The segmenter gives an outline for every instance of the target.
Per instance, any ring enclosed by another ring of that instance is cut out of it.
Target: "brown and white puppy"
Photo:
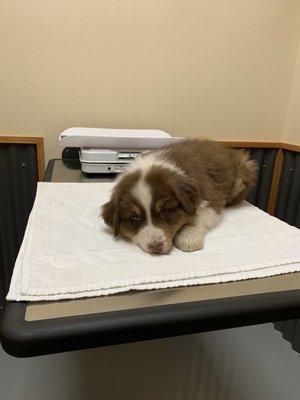
[[[248,194],[255,181],[257,166],[245,151],[225,148],[215,142],[206,140],[186,140],[179,143],[157,150],[148,153],[131,164],[126,171],[118,177],[110,201],[103,206],[102,215],[106,224],[112,228],[116,237],[120,235],[130,239],[144,250],[151,253],[164,254],[169,251],[173,243],[179,249],[185,251],[193,251],[201,249],[203,245],[205,233],[218,223],[222,209],[227,205],[232,205],[244,199]]]

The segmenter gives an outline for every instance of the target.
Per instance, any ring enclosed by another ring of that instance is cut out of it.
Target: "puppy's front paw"
[[[180,231],[175,237],[173,241],[175,246],[176,247],[181,250],[187,252],[192,252],[197,250],[201,250],[203,247],[204,237],[202,233],[195,229],[187,227]]]

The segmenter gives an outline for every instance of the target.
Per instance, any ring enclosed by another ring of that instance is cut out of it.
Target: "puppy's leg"
[[[202,249],[203,248],[204,238],[205,234],[219,222],[220,218],[220,214],[213,208],[207,205],[205,207],[201,206],[198,207],[194,222],[181,228],[173,240],[175,247],[183,251],[190,252]]]
[[[236,204],[246,198],[254,184],[256,180],[258,166],[255,161],[251,159],[249,154],[243,150],[235,150],[236,160],[237,165],[238,163],[238,171],[234,185],[231,193],[226,202],[228,206]]]

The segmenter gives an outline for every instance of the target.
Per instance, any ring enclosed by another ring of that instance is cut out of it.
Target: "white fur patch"
[[[202,200],[199,205],[198,208],[198,209],[202,209],[208,206],[209,204],[210,203],[206,200]]]
[[[202,249],[204,241],[205,234],[219,222],[221,216],[211,207],[207,204],[204,205],[200,204],[197,209],[196,216],[193,224],[188,225],[181,229],[174,239],[174,243],[176,247],[183,251],[194,251]]]
[[[138,180],[132,191],[133,196],[142,204],[146,212],[147,218],[147,219],[151,221],[151,213],[150,208],[151,210],[152,195],[151,190],[149,186],[145,181],[143,177]]]
[[[137,183],[133,188],[132,193],[137,200],[138,200],[145,210],[146,214],[147,221],[145,226],[132,238],[133,242],[139,246],[146,251],[149,251],[149,245],[160,243],[164,243],[163,251],[161,252],[167,251],[166,244],[166,237],[163,230],[154,226],[152,222],[151,213],[151,209],[152,197],[151,190],[149,186],[145,181],[142,176]]]
[[[151,251],[150,247],[162,242],[163,246],[161,253],[163,254],[168,252],[172,244],[171,240],[167,238],[163,230],[154,226],[151,217],[151,210],[152,196],[151,189],[145,180],[146,175],[148,174],[153,166],[158,166],[178,174],[185,176],[185,172],[173,161],[168,159],[168,153],[169,149],[161,149],[144,155],[144,156],[138,158],[121,174],[117,177],[116,184],[117,184],[121,181],[123,177],[130,173],[139,172],[140,174],[140,178],[132,190],[133,195],[145,209],[147,221],[145,226],[141,228],[137,234],[132,239],[132,241],[146,251]]]
[[[166,242],[166,238],[163,230],[154,226],[151,224],[147,223],[132,239],[132,241],[146,251],[149,252],[149,247],[153,244],[163,243],[163,247],[161,253],[165,253],[169,250],[170,246],[170,244]]]
[[[208,205],[206,207],[202,208],[198,208],[196,213],[195,224],[198,228],[199,230],[203,231],[203,235],[204,234],[209,230],[215,226],[216,226],[219,221],[221,217],[222,216],[213,209],[213,208]]]

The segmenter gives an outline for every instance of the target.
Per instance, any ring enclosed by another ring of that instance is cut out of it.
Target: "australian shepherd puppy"
[[[223,147],[214,141],[204,140],[185,140],[176,144],[157,150],[152,151],[139,158],[128,167],[117,179],[110,201],[105,204],[102,209],[102,215],[105,223],[113,229],[115,237],[120,235],[127,238],[147,252],[158,254],[164,254],[168,253],[173,243],[179,250],[190,252],[202,249],[206,232],[219,222],[222,209],[226,206],[235,204],[246,198],[255,181],[257,167],[255,163],[244,150],[236,150]]]

